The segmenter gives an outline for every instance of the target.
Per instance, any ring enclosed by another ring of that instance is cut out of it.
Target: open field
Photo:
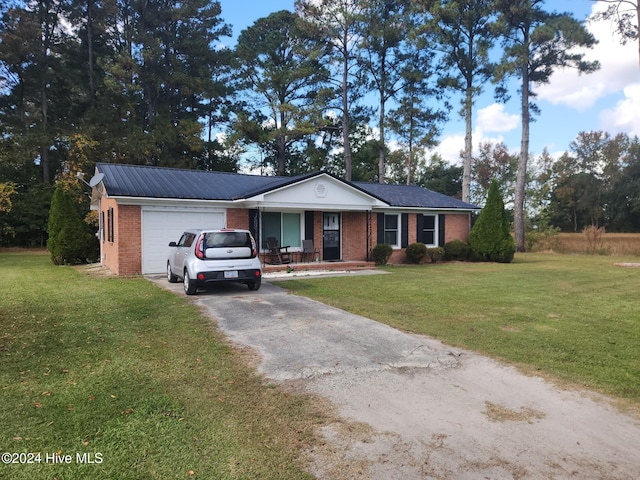
[[[248,479],[265,478],[294,479],[311,478],[301,470],[296,460],[301,449],[313,443],[316,425],[324,420],[314,402],[306,397],[293,396],[266,384],[247,367],[242,352],[233,349],[216,333],[201,312],[184,299],[163,290],[141,278],[114,278],[90,276],[80,268],[53,266],[46,254],[0,252],[0,402],[0,453],[14,453],[16,464],[0,464],[0,478],[13,480],[68,479]]]
[[[294,292],[382,322],[403,330],[432,336],[454,346],[472,350],[515,364],[525,371],[550,377],[564,383],[593,389],[612,396],[625,399],[634,407],[640,406],[640,305],[638,299],[640,268],[622,268],[613,264],[639,262],[638,257],[623,257],[549,254],[519,254],[511,264],[455,263],[414,266],[388,266],[383,268],[393,275],[347,278],[289,280],[282,285]]]
[[[561,233],[547,238],[538,246],[538,250],[551,250],[557,253],[563,253],[567,254],[576,253],[592,253],[608,255],[629,256],[640,256],[640,234],[626,233],[605,233],[600,237],[596,238],[590,237],[584,233]]]

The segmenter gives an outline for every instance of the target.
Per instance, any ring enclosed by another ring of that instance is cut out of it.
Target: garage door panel
[[[169,250],[168,244],[172,241],[177,242],[184,231],[191,228],[223,228],[225,224],[225,214],[220,211],[202,211],[155,210],[143,210],[142,215],[142,274],[164,273],[166,267],[166,263]]]

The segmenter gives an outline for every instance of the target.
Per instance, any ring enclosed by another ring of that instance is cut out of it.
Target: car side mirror
[[[177,247],[177,243],[174,241],[173,241],[169,243],[169,247]]]

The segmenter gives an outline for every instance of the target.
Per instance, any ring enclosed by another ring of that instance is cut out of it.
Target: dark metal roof
[[[98,172],[104,174],[102,181],[108,195],[130,197],[232,201],[250,197],[264,193],[320,175],[325,172],[315,172],[294,177],[265,176],[144,166],[102,163],[98,163],[96,167]],[[383,201],[394,207],[404,207],[446,209],[477,209],[478,207],[418,186],[393,185],[359,182],[348,182],[332,177],[342,182]]]
[[[394,185],[374,183],[357,182],[353,182],[354,185],[370,194],[382,199],[392,206],[397,207],[429,208],[440,209],[479,209],[479,207],[416,185]]]
[[[145,166],[99,163],[95,166],[99,172],[104,174],[103,183],[107,193],[111,196],[213,200],[234,200],[247,197],[247,193],[252,192],[267,191],[291,181],[291,177],[274,177],[194,170],[187,170]]]

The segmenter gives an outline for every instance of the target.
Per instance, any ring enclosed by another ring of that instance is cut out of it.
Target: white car
[[[262,276],[261,265],[255,240],[248,230],[232,229],[204,230],[194,229],[185,231],[178,242],[172,242],[168,245],[171,249],[167,263],[167,278],[170,283],[175,283],[182,278],[184,285],[184,290],[187,295],[192,295],[196,293],[198,288],[217,282],[237,282],[246,284],[250,290],[260,289]]]

